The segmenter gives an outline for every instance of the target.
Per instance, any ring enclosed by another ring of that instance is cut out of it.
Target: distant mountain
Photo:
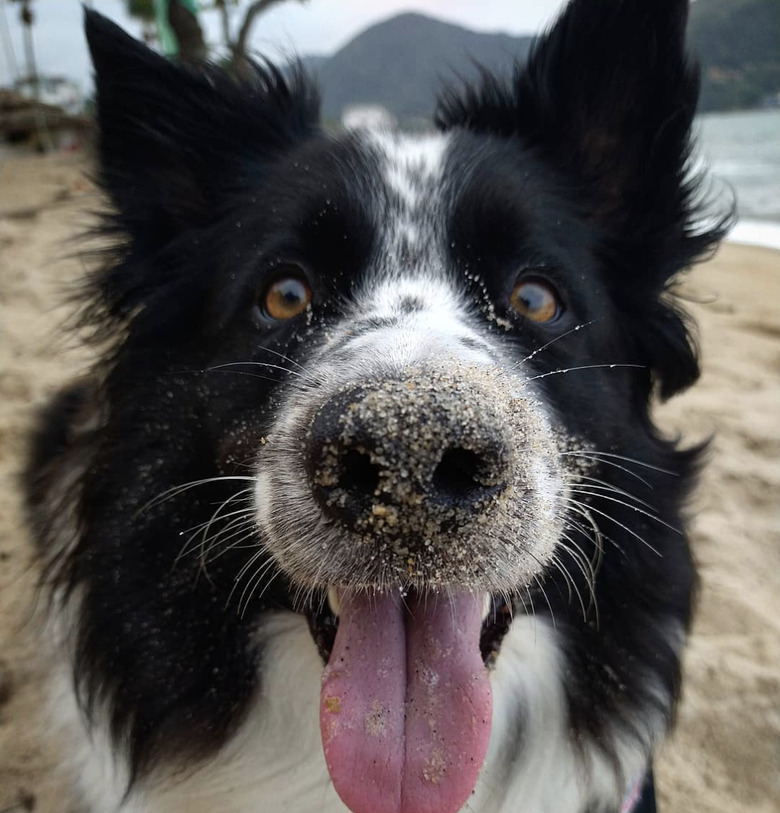
[[[702,63],[702,87],[701,110],[722,110],[753,107],[780,101],[780,2],[776,0],[697,0],[691,7],[691,17],[689,31],[689,44]]]
[[[357,104],[381,104],[406,125],[417,119],[431,119],[437,92],[445,83],[475,78],[478,65],[507,74],[515,61],[525,61],[533,38],[476,32],[416,13],[404,13],[366,29],[331,57],[306,57],[303,63],[319,79],[323,94],[323,113],[326,120],[339,120],[345,107]],[[702,111],[757,107],[777,99],[780,92],[780,2],[776,0],[696,0],[692,5],[688,43],[702,63]]]
[[[381,104],[402,121],[422,116],[429,118],[434,109],[436,93],[447,81],[457,81],[457,75],[473,78],[476,72],[475,62],[501,71],[509,70],[516,59],[525,60],[532,37],[514,37],[504,34],[490,34],[480,33],[414,13],[405,13],[373,26],[358,35],[333,56],[314,68],[323,88],[323,112],[326,119],[338,119],[346,105],[369,103]]]
[[[307,72],[313,75],[318,75],[324,64],[328,62],[331,57],[322,55],[310,55],[306,56],[302,56],[300,60]]]

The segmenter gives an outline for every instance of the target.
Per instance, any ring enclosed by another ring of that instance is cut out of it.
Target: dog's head
[[[128,448],[147,465],[110,519],[148,504],[153,486],[203,478],[228,496],[221,513],[195,489],[132,519],[137,546],[155,561],[177,560],[182,539],[161,542],[160,524],[214,528],[209,590],[234,590],[245,616],[278,606],[304,608],[327,666],[322,698],[322,735],[334,784],[354,811],[459,809],[474,785],[490,734],[490,685],[483,663],[494,659],[512,614],[546,582],[579,599],[587,627],[588,591],[597,591],[594,560],[611,556],[607,580],[656,579],[655,548],[689,565],[683,543],[654,532],[646,505],[623,490],[635,475],[624,456],[685,475],[688,461],[656,436],[647,411],[653,389],[666,398],[693,382],[699,369],[684,318],[669,298],[669,282],[721,235],[694,229],[694,183],[687,177],[690,129],[697,96],[697,75],[684,56],[686,1],[574,1],[510,80],[484,75],[478,85],[443,95],[436,117],[440,132],[419,137],[321,130],[316,94],[301,72],[259,67],[237,80],[216,69],[181,69],[148,51],[94,13],[86,22],[96,71],[101,182],[116,208],[107,226],[124,237],[118,262],[94,278],[91,316],[115,342],[105,380],[109,425],[90,498],[95,526],[119,450]],[[675,521],[683,490],[661,481],[657,520]],[[244,635],[234,602],[220,616],[220,635]],[[236,513],[231,477],[243,477],[251,510]],[[668,614],[687,621],[687,591]],[[627,540],[604,552],[604,535]]]

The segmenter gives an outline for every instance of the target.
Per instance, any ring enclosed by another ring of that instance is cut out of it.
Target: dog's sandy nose
[[[466,515],[489,511],[512,480],[513,458],[507,432],[496,412],[487,405],[485,393],[460,379],[449,375],[427,373],[424,378],[377,382],[336,394],[319,409],[312,422],[305,445],[306,463],[316,498],[326,515],[355,530],[370,534],[395,537],[410,535],[428,538],[457,529]]]

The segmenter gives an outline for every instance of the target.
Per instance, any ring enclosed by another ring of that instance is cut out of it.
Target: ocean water
[[[780,249],[780,109],[734,113],[707,114],[696,120],[699,143],[697,164],[707,168],[713,181],[709,191],[717,206],[726,207],[732,195],[736,197],[737,211],[739,220],[730,237],[734,241],[768,246]]]

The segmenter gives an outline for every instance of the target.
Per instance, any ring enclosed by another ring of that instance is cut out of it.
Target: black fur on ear
[[[678,304],[674,291],[670,288],[659,299],[641,302],[624,313],[624,327],[627,341],[631,342],[633,347],[632,357],[645,364],[644,372],[640,377],[644,382],[642,397],[646,401],[654,390],[660,400],[665,400],[690,386],[698,380],[700,373],[695,325],[690,317]],[[642,326],[641,330],[635,329],[638,324]]]
[[[95,70],[97,117],[100,132],[98,181],[113,203],[116,211],[104,218],[101,232],[125,242],[116,253],[121,262],[95,278],[92,294],[103,303],[92,302],[92,321],[125,318],[143,303],[143,292],[165,283],[166,268],[150,268],[149,260],[184,234],[218,221],[230,207],[236,192],[260,185],[266,163],[318,131],[319,95],[298,65],[286,74],[269,64],[252,66],[249,76],[237,78],[211,64],[198,69],[176,65],[150,50],[98,13],[85,10],[85,30]],[[147,279],[152,270],[157,279]]]
[[[732,212],[708,227],[700,226],[700,178],[690,175],[691,129],[698,96],[698,69],[686,58],[684,42],[689,0],[572,0],[552,29],[535,43],[525,66],[517,66],[509,83],[484,70],[478,84],[443,93],[434,119],[441,129],[462,128],[516,139],[555,169],[568,184],[579,211],[598,229],[600,258],[617,297],[631,299],[631,288],[641,288],[644,303],[651,295],[661,302],[674,275],[711,250],[728,231]],[[670,310],[663,318],[638,323],[657,337],[644,340],[646,361],[666,397],[694,382],[698,374],[694,347],[676,310]]]

